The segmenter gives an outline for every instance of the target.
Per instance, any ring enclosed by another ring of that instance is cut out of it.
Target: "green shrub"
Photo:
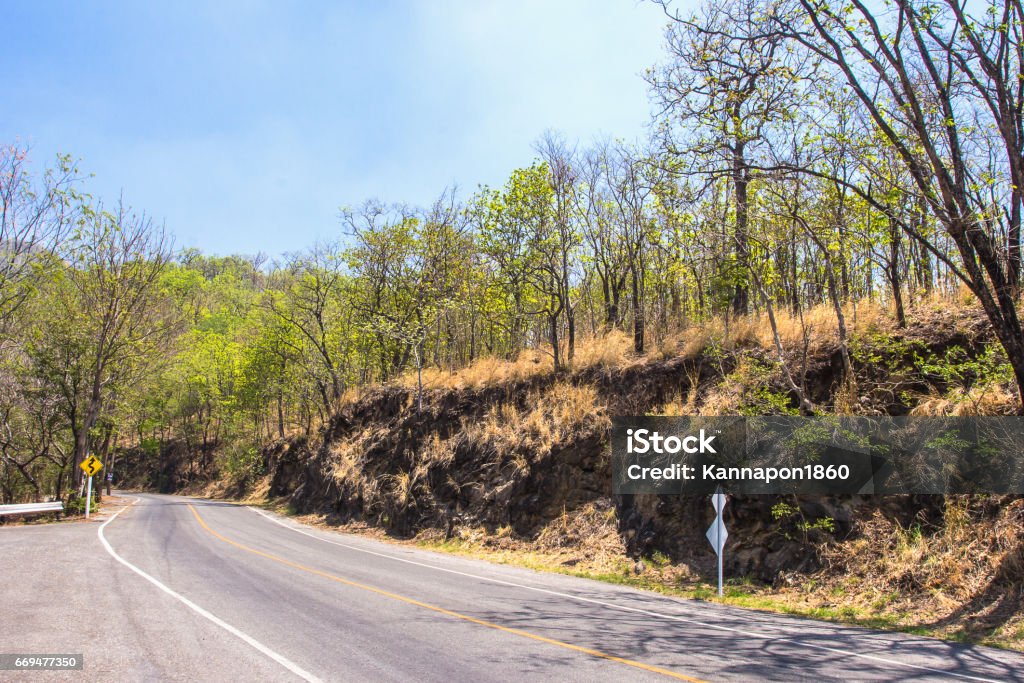
[[[86,498],[72,495],[66,503],[64,507],[65,514],[72,515],[84,515],[85,512]],[[91,500],[90,510],[90,514],[95,514],[98,510],[97,496],[93,496]]]

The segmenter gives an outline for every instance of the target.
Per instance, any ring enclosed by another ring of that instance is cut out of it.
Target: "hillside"
[[[218,489],[222,495],[255,495],[331,524],[562,571],[578,572],[701,596],[713,574],[714,555],[702,535],[713,514],[705,498],[644,495],[611,497],[608,443],[611,416],[657,414],[764,414],[796,412],[797,400],[783,380],[767,325],[756,319],[725,325],[722,321],[663,340],[658,351],[637,357],[624,335],[614,334],[583,346],[572,370],[553,374],[539,352],[523,354],[515,363],[487,360],[455,373],[432,371],[426,375],[422,412],[417,410],[415,377],[352,395],[336,417],[311,439],[289,438],[267,446],[253,477],[229,477]],[[1004,497],[878,496],[791,497],[754,496],[732,499],[726,517],[731,534],[725,558],[733,600],[747,604],[1022,647],[1021,594],[1024,583],[1024,502]],[[885,314],[866,304],[855,313],[850,346],[855,382],[841,382],[842,359],[826,311],[778,321],[788,366],[820,411],[847,414],[1009,414],[1015,410],[1014,394],[979,311],[937,300],[918,305],[905,329],[897,329]]]

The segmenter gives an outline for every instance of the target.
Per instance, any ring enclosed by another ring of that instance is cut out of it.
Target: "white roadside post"
[[[706,536],[716,552],[718,561],[718,589],[717,593],[719,597],[723,597],[723,562],[724,546],[728,536],[728,532],[724,525],[723,512],[728,497],[721,492],[720,485],[712,496],[712,503],[716,513],[716,518],[707,531]]]

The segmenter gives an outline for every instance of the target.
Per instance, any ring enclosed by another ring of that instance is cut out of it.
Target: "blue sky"
[[[659,7],[630,0],[469,0],[330,2],[4,2],[4,36],[0,48],[5,74],[0,97],[0,143],[29,143],[36,171],[47,165],[59,150],[81,159],[81,169],[95,174],[86,187],[95,195],[111,202],[123,191],[129,203],[167,225],[179,244],[219,254],[264,252],[275,256],[339,234],[338,208],[372,198],[426,205],[446,186],[457,184],[465,198],[481,183],[500,185],[513,168],[530,163],[533,142],[550,127],[584,143],[599,135],[643,137],[650,109],[641,71],[661,59],[664,18]]]

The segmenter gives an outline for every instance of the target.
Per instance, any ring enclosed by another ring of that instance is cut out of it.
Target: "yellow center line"
[[[229,539],[210,528],[194,507],[190,503],[188,506],[201,526],[212,535],[222,541],[235,547],[296,569],[346,585],[479,625],[611,661],[693,683],[706,683],[699,679],[666,669],[636,661],[604,653],[596,650],[549,638],[522,630],[480,619],[371,586],[363,584],[299,564],[263,551],[258,550]]]

